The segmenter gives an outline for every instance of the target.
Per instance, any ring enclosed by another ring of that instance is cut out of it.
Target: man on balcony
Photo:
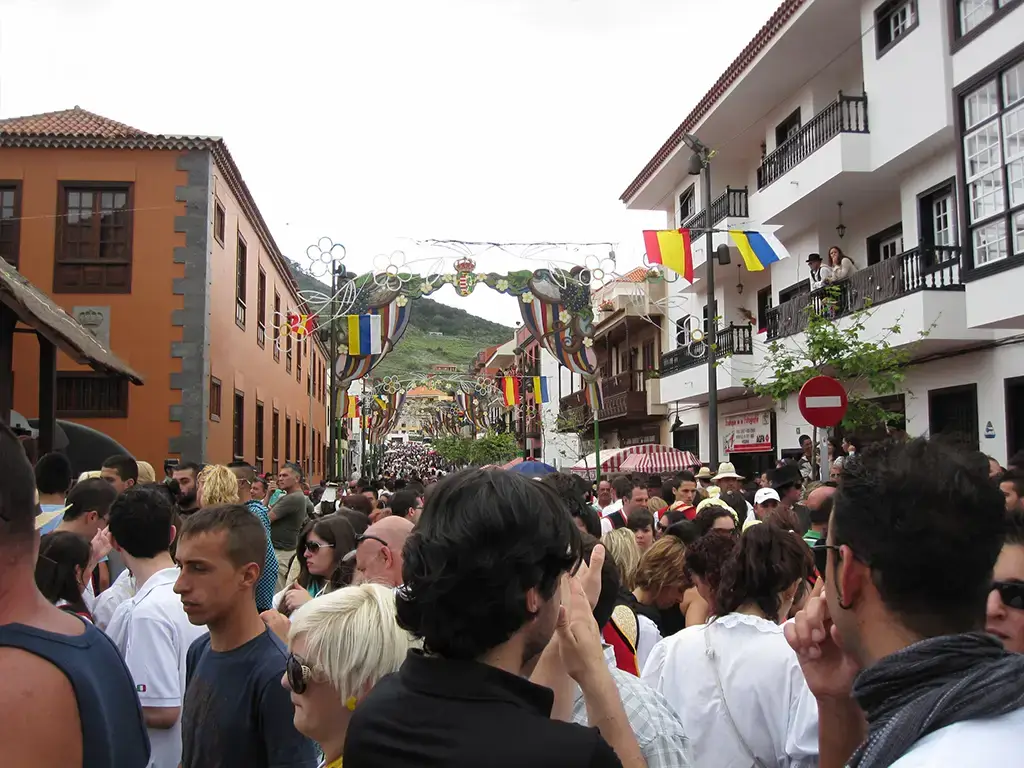
[[[832,279],[832,270],[828,267],[822,265],[822,257],[817,253],[812,253],[807,257],[807,263],[810,269],[810,287],[811,291],[821,288]]]

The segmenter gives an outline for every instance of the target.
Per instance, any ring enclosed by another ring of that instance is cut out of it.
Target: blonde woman
[[[352,712],[382,677],[398,670],[414,644],[410,635],[397,624],[393,589],[373,584],[364,584],[340,589],[307,602],[292,615],[288,636],[289,655],[282,684],[290,692],[294,710],[294,725],[298,731],[319,744],[324,756],[321,768],[341,768],[344,744]]]
[[[630,592],[635,588],[636,573],[642,554],[636,542],[634,533],[629,528],[620,528],[605,534],[601,539],[608,555],[615,564],[619,571],[621,584],[624,589]]]
[[[234,473],[227,467],[223,465],[207,465],[201,471],[197,479],[197,501],[201,508],[225,504],[239,504],[238,482]]]
[[[149,484],[157,482],[154,468],[149,462],[143,461],[137,461],[138,475],[137,484]]]

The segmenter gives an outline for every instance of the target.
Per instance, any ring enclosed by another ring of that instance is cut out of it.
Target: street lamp
[[[715,293],[715,260],[724,265],[730,262],[729,246],[724,244],[716,251],[713,259],[713,231],[710,162],[715,152],[694,136],[683,132],[682,140],[692,152],[688,166],[688,174],[701,177],[701,193],[704,206],[704,217],[708,322],[708,377],[709,463],[713,468],[719,464],[717,368],[715,363],[717,342],[717,305]]]

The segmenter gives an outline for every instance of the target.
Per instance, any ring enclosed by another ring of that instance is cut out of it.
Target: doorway
[[[1024,449],[1024,376],[1004,380],[1005,392],[1005,418],[1007,459],[1011,458],[1018,452]]]
[[[971,384],[929,391],[929,435],[934,436],[939,435],[956,436],[963,441],[963,445],[974,450],[979,450],[979,433],[977,391],[977,384]]]

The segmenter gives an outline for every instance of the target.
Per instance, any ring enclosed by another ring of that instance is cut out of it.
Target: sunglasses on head
[[[324,542],[312,541],[307,541],[305,545],[305,550],[310,553],[315,555],[319,552],[321,548],[333,548],[335,545]]]
[[[343,559],[345,561],[349,561],[355,558],[359,546],[363,541],[370,540],[379,542],[384,547],[390,547],[389,543],[382,538],[371,534],[367,534],[357,534],[355,537],[355,548],[345,555]]]
[[[992,586],[992,590],[997,591],[1003,604],[1007,607],[1019,610],[1024,610],[1024,582],[993,581]]]
[[[303,660],[294,654],[289,654],[286,663],[286,674],[288,683],[291,690],[295,693],[301,695],[307,690],[308,684],[313,676],[312,668]]]

